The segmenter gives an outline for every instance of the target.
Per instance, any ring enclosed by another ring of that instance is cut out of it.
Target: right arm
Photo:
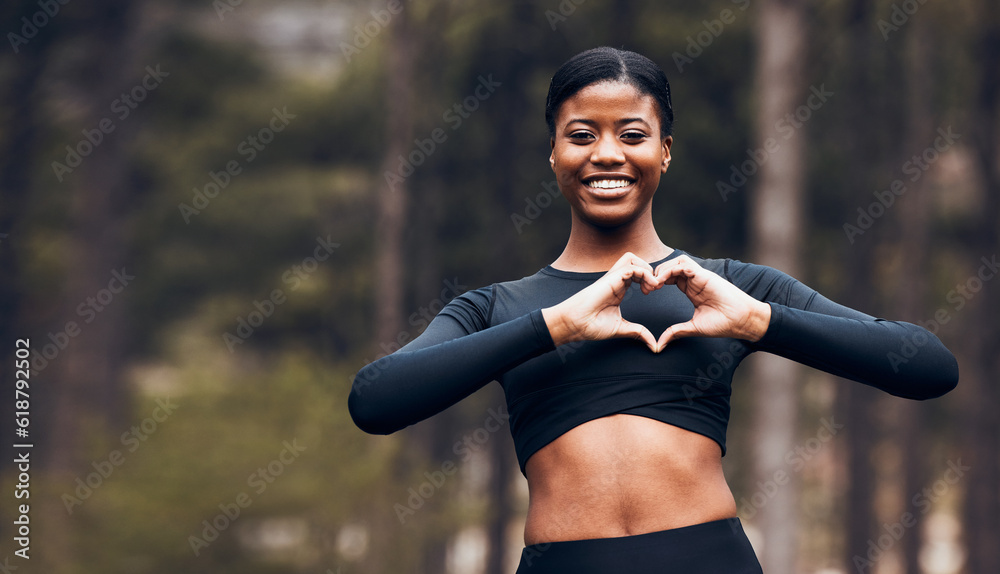
[[[567,300],[553,307],[535,310],[515,320],[489,327],[481,313],[470,321],[468,327],[448,313],[439,313],[420,336],[401,349],[362,368],[354,379],[347,405],[353,420],[360,429],[373,434],[389,434],[425,419],[460,401],[513,367],[571,341],[628,337],[640,339],[655,351],[656,341],[645,327],[622,319],[618,306],[633,281],[640,282],[645,292],[662,286],[653,278],[651,266],[632,255],[627,253],[605,276]],[[463,301],[449,303],[449,307],[465,304],[467,311],[475,305],[460,297]]]
[[[349,411],[356,425],[363,431],[374,434],[389,434],[425,419],[449,407],[482,387],[506,370],[555,348],[539,309],[517,319],[470,334],[456,319],[446,315],[438,315],[418,338],[393,354],[381,358],[362,368],[355,378],[348,401]]]

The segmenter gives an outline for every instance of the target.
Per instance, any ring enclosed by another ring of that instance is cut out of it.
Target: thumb
[[[698,331],[691,320],[686,322],[674,324],[662,333],[657,343],[660,349],[664,348],[672,341],[680,338],[698,335]]]
[[[629,338],[640,340],[646,344],[654,353],[659,351],[659,347],[655,339],[652,334],[645,326],[622,319],[617,330],[616,337]]]

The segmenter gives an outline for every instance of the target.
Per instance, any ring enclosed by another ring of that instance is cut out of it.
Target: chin
[[[626,208],[614,207],[607,207],[589,210],[582,213],[580,218],[595,227],[608,230],[614,230],[627,225],[635,221],[644,210],[639,209],[635,210]]]

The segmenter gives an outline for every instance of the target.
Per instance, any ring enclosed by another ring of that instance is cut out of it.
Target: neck
[[[570,236],[566,246],[561,254],[552,264],[554,268],[566,271],[585,272],[607,271],[625,252],[631,252],[648,262],[657,261],[669,255],[673,250],[661,241],[652,223],[651,213],[649,209],[632,222],[616,228],[602,228],[583,221],[573,212]]]

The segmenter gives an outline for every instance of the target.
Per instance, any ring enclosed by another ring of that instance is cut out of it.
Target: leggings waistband
[[[523,549],[517,574],[559,574],[564,572],[578,574],[601,574],[613,572],[628,572],[632,574],[676,573],[693,574],[705,573],[720,574],[761,574],[761,567],[737,517],[673,529],[622,537],[556,542],[529,545]]]

